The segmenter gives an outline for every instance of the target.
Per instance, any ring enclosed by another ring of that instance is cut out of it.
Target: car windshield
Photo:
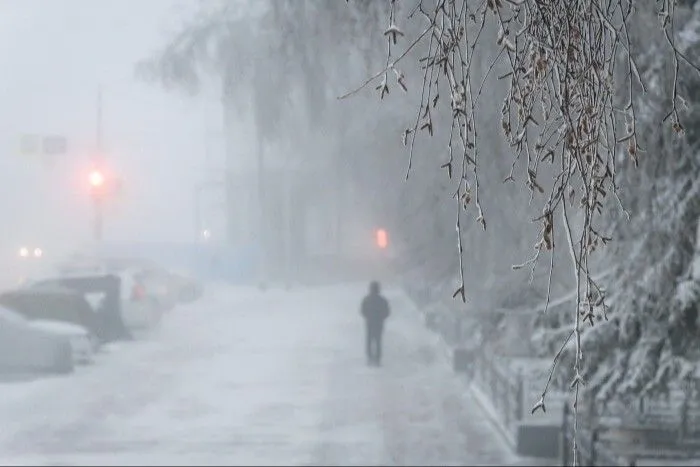
[[[106,298],[106,292],[88,292],[84,294],[86,300],[95,311],[99,311],[102,307]]]

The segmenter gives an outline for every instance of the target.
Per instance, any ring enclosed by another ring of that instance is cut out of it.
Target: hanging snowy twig
[[[431,137],[434,133],[433,113],[441,109],[452,114],[452,129],[448,136],[449,160],[442,165],[450,177],[455,174],[453,153],[458,144],[462,167],[457,197],[463,207],[474,206],[476,221],[486,228],[485,215],[480,197],[479,159],[481,150],[477,144],[476,103],[488,76],[482,76],[473,89],[474,53],[485,38],[480,37],[487,21],[495,25],[496,35],[493,39],[500,50],[486,72],[490,75],[498,60],[510,70],[498,79],[508,80],[509,87],[503,102],[500,126],[514,153],[512,168],[505,181],[521,181],[530,189],[531,199],[540,194],[543,214],[533,221],[542,223],[535,255],[525,263],[513,267],[535,266],[542,251],[555,255],[554,237],[555,213],[560,210],[579,288],[572,334],[576,342],[575,379],[572,387],[577,395],[581,380],[580,311],[583,304],[593,303],[601,289],[590,274],[588,257],[597,248],[608,243],[611,238],[600,233],[596,223],[609,193],[619,202],[615,163],[618,150],[624,149],[632,161],[637,161],[641,151],[636,130],[636,89],[645,89],[632,52],[629,32],[634,2],[627,0],[588,0],[573,2],[537,0],[488,0],[481,2],[454,0],[417,1],[406,20],[420,20],[422,33],[407,45],[397,59],[392,59],[392,45],[400,46],[407,29],[397,17],[397,1],[390,0],[389,24],[385,32],[389,44],[386,68],[343,97],[353,94],[381,76],[385,83],[386,72],[423,42],[428,51],[420,61],[424,78],[415,124],[404,132],[404,142],[409,148],[409,174],[416,139],[422,128]],[[674,43],[672,26],[675,4],[674,0],[657,0],[657,7],[663,20],[661,25],[677,69],[683,62],[698,70]],[[626,106],[619,106],[615,95],[620,75],[615,68],[621,63],[625,70],[623,79],[628,93]],[[676,108],[677,88],[674,84],[670,117],[674,130],[680,133],[683,128]],[[553,184],[546,189],[539,179],[544,165],[556,171]],[[575,229],[569,210],[577,207],[583,223]],[[465,294],[464,276],[454,296]],[[545,407],[546,387],[535,409]],[[517,160],[526,160],[522,173],[516,173]],[[440,95],[436,90],[442,85],[449,91]],[[590,309],[582,317],[593,322]],[[550,283],[553,258],[550,262]]]

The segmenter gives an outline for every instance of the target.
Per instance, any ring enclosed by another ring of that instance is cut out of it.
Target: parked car
[[[122,306],[122,315],[126,325],[134,332],[140,332],[154,328],[159,324],[163,314],[163,311],[156,299],[149,292],[143,280],[140,269],[136,268],[127,268],[116,273],[120,277],[121,281],[120,295]]]
[[[73,361],[78,364],[88,364],[94,362],[94,354],[98,348],[95,343],[95,341],[89,332],[84,327],[65,322],[50,320],[33,320],[29,322],[33,328],[40,329],[53,334],[63,336],[69,341],[71,348]]]
[[[95,313],[82,296],[66,288],[43,286],[12,290],[0,294],[0,305],[17,312],[30,322],[32,326],[63,336],[69,341],[73,350],[73,358],[76,363],[85,364],[93,361],[93,355],[98,348],[100,344]]]
[[[82,275],[77,273],[73,275],[63,275],[45,278],[34,282],[30,287],[34,289],[41,288],[62,288],[70,290],[83,297],[84,301],[90,306],[90,313],[94,313],[95,325],[95,333],[100,341],[104,343],[131,338],[131,334],[123,321],[120,296],[121,280],[117,275],[98,273],[86,273]]]
[[[95,341],[99,342],[99,331],[96,313],[82,295],[68,288],[63,287],[58,284],[45,283],[43,284],[32,284],[24,288],[9,290],[0,294],[0,304],[15,310],[30,320],[47,320],[65,322],[85,328]]]
[[[136,282],[143,286],[146,294],[163,312],[170,311],[178,302],[178,290],[173,281],[171,273],[158,265],[152,261],[140,258],[129,257],[123,258],[108,257],[99,259],[108,271],[117,273],[124,272],[132,272],[135,276]]]
[[[140,270],[137,274],[137,279],[145,288],[146,293],[151,297],[164,313],[173,309],[178,302],[177,291],[173,286],[170,273],[162,268],[154,267],[148,267]]]
[[[203,287],[198,281],[182,273],[170,273],[170,286],[179,302],[183,303],[187,303],[195,301],[203,296]]]
[[[4,375],[35,373],[43,373],[64,374],[71,373],[74,369],[73,351],[70,343],[65,336],[35,325],[18,313],[4,307],[0,307],[0,373]]]
[[[85,296],[92,293],[104,293],[101,302],[92,305],[97,308],[99,314],[104,314],[110,334],[116,334],[116,338],[130,338],[156,327],[159,323],[163,312],[154,298],[150,296],[140,277],[140,269],[134,268],[126,268],[119,270],[107,270],[103,265],[98,265],[87,270],[83,269],[68,270],[64,268],[61,274],[56,277],[45,279],[35,284],[46,284],[50,282],[61,285],[81,293]]]

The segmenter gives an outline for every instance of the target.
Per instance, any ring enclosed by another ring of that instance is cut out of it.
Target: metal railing
[[[525,403],[525,379],[522,371],[515,372],[505,365],[499,363],[497,358],[488,357],[483,350],[477,354],[473,354],[468,375],[494,406],[501,423],[508,427],[513,423],[523,420],[526,414]],[[457,313],[448,312],[448,308],[445,304],[446,313],[442,316],[432,315],[426,315],[426,324],[430,329],[439,334],[443,341],[451,347],[459,346],[462,342],[465,333],[464,324],[458,317]],[[435,297],[431,294],[430,289],[424,288],[407,287],[405,290],[407,294],[414,302],[420,306],[430,303],[436,303]]]
[[[659,417],[648,409],[633,416],[630,415],[630,408],[620,410],[618,404],[599,404],[588,400],[587,407],[581,409],[577,415],[577,426],[574,430],[574,415],[569,405],[564,406],[561,432],[562,436],[561,465],[573,465],[573,442],[576,435],[577,451],[576,465],[634,466],[639,459],[663,459],[672,463],[681,459],[696,458],[700,456],[700,419],[696,414],[696,409],[687,402],[680,405],[673,421],[668,417],[672,414],[666,411],[664,423],[659,423]]]
[[[635,409],[625,406],[625,410],[618,409],[614,403],[604,405],[590,402],[585,410],[581,409],[577,415],[578,427],[574,431],[574,416],[570,404],[562,399],[561,444],[561,465],[573,465],[574,432],[576,437],[577,452],[576,465],[634,466],[639,459],[649,458],[675,460],[700,457],[700,401],[688,397],[675,407],[670,403],[648,398]],[[509,365],[507,357],[502,359],[488,354],[488,350],[481,346],[478,351],[470,355],[467,373],[471,380],[490,401],[501,424],[509,429],[513,424],[524,420],[529,415],[530,391],[530,374],[524,374],[522,369],[516,370]],[[427,325],[441,337],[451,347],[460,345],[464,332],[462,323],[447,311],[444,316],[433,316]],[[611,440],[609,435],[612,430],[629,437],[645,431],[653,432],[654,443],[640,442],[625,445]],[[405,290],[419,306],[437,302],[428,288]]]
[[[489,398],[497,412],[501,422],[508,428],[513,423],[523,420],[526,414],[525,405],[525,379],[522,371],[513,373],[504,365],[499,364],[497,359],[488,357],[482,354],[475,357],[472,375],[472,382]]]
[[[574,465],[574,435],[576,439],[576,445],[577,449],[575,466],[636,466],[634,459],[626,462],[609,448],[600,438],[601,431],[599,427],[591,426],[591,420],[579,413],[578,427],[574,430],[574,414],[567,403],[564,407],[561,431],[561,465],[565,466]]]

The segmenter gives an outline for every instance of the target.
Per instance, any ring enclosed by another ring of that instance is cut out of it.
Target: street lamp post
[[[93,234],[94,238],[97,242],[101,242],[103,238],[103,209],[102,200],[95,197],[93,204],[94,206],[94,211]]]
[[[105,185],[105,175],[97,168],[91,171],[89,175],[89,180],[94,213],[93,218],[93,238],[98,242],[102,240],[103,234],[103,201]]]
[[[90,173],[90,184],[92,188],[93,212],[93,237],[96,242],[101,242],[103,237],[103,197],[104,175],[97,167]],[[93,163],[98,167],[102,164],[103,154],[102,111],[102,89],[100,85],[98,89],[97,98],[96,129],[96,147],[97,153],[94,157]]]
[[[201,195],[203,188],[202,184],[194,186],[194,220],[195,234],[195,238],[199,239],[201,235],[202,224],[201,207]]]
[[[199,241],[205,237],[202,212],[202,194],[207,189],[219,188],[224,184],[220,181],[213,181],[209,182],[202,182],[195,184],[193,192],[194,200],[194,220],[195,236]],[[211,232],[207,229],[208,234],[205,239],[208,239],[211,234]]]

